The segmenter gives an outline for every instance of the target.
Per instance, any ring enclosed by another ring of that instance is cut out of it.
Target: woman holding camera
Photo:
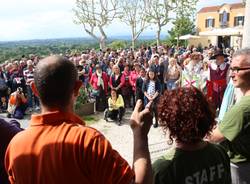
[[[27,108],[27,99],[26,99],[22,89],[21,87],[18,87],[17,90],[10,95],[8,107],[7,111],[8,111],[7,117],[10,118],[12,117],[18,119],[23,119],[25,112]]]

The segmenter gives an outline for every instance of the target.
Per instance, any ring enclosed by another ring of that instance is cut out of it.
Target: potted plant
[[[92,114],[94,114],[95,110],[95,102],[92,100],[91,99],[88,91],[90,91],[86,88],[81,87],[79,91],[79,96],[78,96],[76,101],[75,104],[75,113],[80,116],[84,116]]]

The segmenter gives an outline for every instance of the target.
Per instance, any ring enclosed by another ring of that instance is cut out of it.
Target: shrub
[[[89,102],[89,95],[87,89],[88,88],[85,88],[81,87],[79,91],[79,97],[78,95],[77,99],[75,103],[75,108],[78,109],[79,109],[82,104],[90,103]]]

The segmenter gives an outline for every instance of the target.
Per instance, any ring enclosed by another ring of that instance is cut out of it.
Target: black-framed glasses
[[[229,68],[231,72],[236,73],[237,73],[242,70],[249,70],[250,68],[250,67],[231,67]]]

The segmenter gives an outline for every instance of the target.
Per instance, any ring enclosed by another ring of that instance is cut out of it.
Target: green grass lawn
[[[94,115],[88,115],[90,116],[85,116],[81,118],[86,122],[87,125],[90,125],[98,122],[100,119],[98,116]]]

